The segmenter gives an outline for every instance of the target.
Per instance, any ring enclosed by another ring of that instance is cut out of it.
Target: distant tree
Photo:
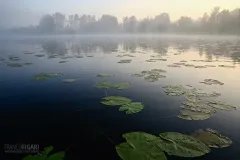
[[[170,19],[169,14],[165,13],[163,13],[161,14],[156,16],[153,21],[154,29],[155,30],[159,32],[165,32],[167,31],[169,27],[171,22],[170,23]]]
[[[42,17],[39,23],[39,28],[40,32],[45,33],[53,33],[55,31],[56,27],[55,22],[53,16],[49,15],[46,15]]]
[[[57,12],[58,13],[53,14],[53,16],[55,24],[57,30],[62,30],[64,28],[65,24],[65,15],[62,14]]]
[[[189,17],[186,16],[182,16],[177,22],[177,26],[179,31],[187,32],[192,31],[193,27],[193,20]]]
[[[103,15],[99,21],[100,29],[102,32],[112,32],[117,31],[118,27],[118,22],[116,17],[109,15]]]

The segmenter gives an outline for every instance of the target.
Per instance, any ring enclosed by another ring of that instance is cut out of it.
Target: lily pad
[[[119,111],[126,111],[126,114],[132,114],[140,112],[142,109],[143,111],[144,105],[140,102],[131,102],[131,103],[123,105],[119,108]]]
[[[114,85],[114,88],[121,90],[126,89],[131,87],[131,83],[127,82],[122,82],[124,83],[118,83]]]
[[[146,75],[143,73],[134,73],[136,74],[131,74],[131,76],[136,77],[144,77]]]
[[[181,66],[174,64],[170,65],[166,65],[169,67],[178,68],[182,67]]]
[[[62,82],[67,83],[72,83],[77,81],[77,79],[63,79]]]
[[[146,62],[156,62],[156,60],[146,60]]]
[[[172,63],[175,65],[185,65],[185,63],[180,62],[178,63]]]
[[[231,139],[230,139],[227,137],[226,136],[222,136],[219,132],[212,129],[208,129],[204,130],[200,129],[201,130],[198,130],[191,135],[193,137],[199,140],[205,144],[209,147],[214,148],[222,148],[229,147],[232,143]]]
[[[16,56],[9,56],[9,60],[12,61],[20,61],[20,58]]]
[[[115,75],[113,74],[98,74],[97,77],[101,78],[105,78],[112,77]]]
[[[34,55],[37,57],[44,57],[46,55],[42,54],[38,54],[40,55]]]
[[[59,63],[65,63],[69,61],[67,61],[59,61]]]
[[[208,105],[214,108],[222,110],[227,110],[231,111],[232,110],[236,110],[237,108],[231,105],[225,103],[225,102],[210,100],[212,101],[209,101]]]
[[[36,155],[29,155],[23,158],[22,160],[63,160],[65,156],[65,152],[59,152],[49,155],[50,152],[52,152],[53,148],[52,146],[45,148],[44,151]]]
[[[17,63],[7,63],[7,66],[12,67],[22,67],[24,65]]]
[[[192,64],[186,64],[183,66],[188,67],[194,67],[194,65]]]
[[[180,62],[186,63],[188,61],[182,60]]]
[[[77,56],[75,57],[77,58],[85,58],[83,56],[79,55]]]
[[[58,73],[39,73],[41,74],[37,74],[34,78],[35,81],[47,80],[48,79],[62,75],[64,74]]]
[[[150,59],[150,61],[167,61],[167,59],[157,58],[153,58],[155,59]]]
[[[200,100],[197,100],[193,101],[189,101],[183,102],[183,106],[180,107],[186,110],[189,110],[195,112],[199,112],[203,113],[212,114],[216,112],[216,110],[212,108],[212,107]]]
[[[205,68],[207,67],[205,66],[200,66],[202,65],[198,66],[193,66],[196,68],[200,68],[198,69]]]
[[[131,63],[132,60],[130,59],[123,59],[125,60],[121,60],[117,63]]]
[[[219,67],[230,68],[235,68],[235,66],[227,65],[218,65]]]
[[[86,57],[90,57],[88,58],[95,57],[92,55],[86,55]]]
[[[136,57],[134,55],[128,54],[125,54],[121,55],[117,55],[117,57]]]
[[[128,133],[123,135],[127,142],[122,143],[119,145],[118,145],[115,147],[118,154],[123,160],[167,160],[167,159],[164,153],[154,142],[155,141],[160,139],[160,138],[153,135],[141,132],[131,132],[133,133]]]
[[[173,132],[168,132],[164,133],[161,133],[160,136],[164,142],[158,143],[158,145],[162,150],[166,152],[170,155],[173,155],[183,157],[198,157],[206,154],[210,152],[210,150],[205,144],[198,140],[190,136],[179,133]]]
[[[152,69],[151,71],[153,72],[166,73],[168,71],[161,69]]]
[[[127,104],[131,102],[132,100],[128,98],[119,96],[107,96],[109,97],[104,97],[101,102],[102,104],[110,106],[115,106]]]
[[[223,85],[225,84],[217,80],[211,79],[206,79],[202,82],[198,82],[201,83],[203,83],[209,85],[214,85],[212,84],[217,85]]]
[[[211,113],[206,113],[198,112],[187,110],[182,110],[180,115],[178,117],[185,120],[205,120],[211,117]]]
[[[158,74],[152,75],[154,74],[150,74],[150,75],[144,78],[146,80],[150,82],[154,82],[159,80],[159,78],[166,78],[166,76]]]
[[[110,88],[114,86],[112,83],[108,82],[98,82],[95,86],[95,87],[100,88],[106,88],[106,89]]]
[[[162,87],[166,89],[164,91],[167,95],[174,96],[178,96],[182,95],[186,93],[186,90],[185,92],[183,86],[179,85],[169,85],[167,86]]]
[[[205,65],[205,67],[217,67],[214,65]]]
[[[28,63],[23,63],[23,65],[32,65],[34,63],[26,62]]]

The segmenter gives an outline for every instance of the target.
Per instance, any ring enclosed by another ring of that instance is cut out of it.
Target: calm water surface
[[[222,149],[212,149],[211,153],[197,159],[202,160],[225,159],[240,160],[240,97],[240,39],[232,37],[225,38],[187,37],[183,38],[179,37],[106,37],[102,36],[76,37],[24,37],[0,39],[0,94],[1,141],[2,145],[20,143],[39,144],[41,149],[52,144],[58,150],[67,150],[66,159],[97,159],[116,160],[120,159],[116,153],[114,146],[124,141],[121,135],[126,132],[141,131],[157,135],[162,132],[178,132],[186,134],[190,134],[196,130],[210,128],[217,130],[232,139],[233,143],[230,147]],[[176,117],[180,112],[180,107],[183,97],[167,96],[162,87],[169,84],[189,85],[205,91],[213,91],[223,94],[219,99],[237,107],[237,111],[219,111],[209,119],[202,121],[187,121]],[[135,115],[127,115],[123,112],[119,112],[117,107],[107,107],[101,104],[101,99],[107,95],[111,95],[128,97],[135,101],[142,102],[145,106],[144,110]],[[132,87],[125,90],[108,89],[106,94],[103,89],[94,88],[96,82],[105,80],[98,78],[96,74],[116,74],[105,81],[113,82],[130,82]],[[156,82],[148,82],[142,77],[132,77],[131,74],[156,68],[167,70],[166,77]],[[40,73],[62,73],[64,75],[40,82],[33,81],[33,77]],[[217,67],[198,68],[181,66],[179,69],[166,66],[184,60],[187,64],[200,65],[214,65]],[[205,79],[215,79],[221,81],[225,85],[206,85],[199,82]],[[5,159],[20,160],[26,154],[4,154]],[[29,63],[34,64],[21,67],[9,67],[8,63]],[[160,57],[168,61],[145,62],[154,56]],[[63,83],[62,79],[79,78],[75,83]],[[131,63],[125,64],[117,63],[123,59],[132,59]],[[124,54],[130,54],[135,57],[116,57]],[[235,68],[218,67],[218,65],[231,65]],[[168,159],[176,160],[181,158],[169,156]],[[14,56],[18,57],[18,60],[10,60]],[[45,55],[39,58],[35,55]],[[68,61],[60,64],[59,61]],[[205,60],[196,62],[192,60]],[[33,54],[25,54],[26,51]]]

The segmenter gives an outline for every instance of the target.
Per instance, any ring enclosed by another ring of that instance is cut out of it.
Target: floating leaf
[[[12,67],[22,67],[24,65],[17,63],[7,63],[7,66]]]
[[[119,89],[119,90],[126,89],[131,87],[131,83],[127,82],[122,82],[124,83],[118,83],[114,85],[114,88]]]
[[[102,104],[112,106],[122,105],[130,103],[132,100],[128,98],[119,96],[110,96],[103,98],[101,102]]]
[[[39,73],[41,74],[37,74],[34,78],[34,80],[38,81],[43,80],[49,79],[57,76],[64,75],[60,73]]]
[[[150,82],[154,82],[159,80],[159,78],[166,78],[166,76],[158,74],[152,75],[154,74],[150,74],[150,75],[144,78],[146,80]]]
[[[214,65],[205,65],[205,67],[217,67]]]
[[[222,110],[227,110],[231,111],[232,110],[236,110],[237,108],[231,105],[225,103],[225,102],[210,100],[212,101],[209,101],[208,105],[214,108]]]
[[[144,105],[140,102],[131,102],[131,103],[123,105],[119,108],[119,111],[126,111],[126,114],[132,114],[140,112],[142,109],[143,111]]]
[[[157,58],[153,58],[155,59],[148,59],[151,61],[167,61],[167,59]]]
[[[19,61],[21,59],[19,57],[15,56],[9,56],[9,60],[14,61]]]
[[[165,88],[164,92],[168,95],[173,96],[178,96],[182,95],[186,93],[186,91],[184,91],[183,86],[179,85],[170,85],[162,87]]]
[[[112,83],[108,82],[98,82],[95,86],[95,87],[100,88],[107,88],[105,89],[110,88],[114,86]]]
[[[195,112],[199,112],[203,113],[212,114],[216,112],[216,110],[212,108],[212,107],[205,103],[200,100],[195,99],[194,101],[189,101],[183,102],[183,106],[180,107],[186,110],[189,110]]]
[[[76,56],[76,58],[85,58],[81,55],[77,55],[79,56]]]
[[[196,112],[188,110],[182,110],[180,115],[178,117],[185,120],[205,120],[211,117],[211,114],[209,113]]]
[[[166,73],[168,71],[161,69],[152,69],[151,72],[157,72],[162,73]]]
[[[77,79],[63,79],[62,82],[67,83],[72,83],[77,81]]]
[[[172,63],[175,65],[185,65],[185,63],[184,63],[178,62],[180,63]]]
[[[180,62],[186,63],[188,61],[182,60]]]
[[[136,74],[131,74],[131,76],[136,77],[144,77],[146,75],[143,73],[134,73]]]
[[[157,62],[154,60],[146,60],[146,62]]]
[[[194,65],[192,64],[186,64],[183,66],[190,67],[194,67]]]
[[[218,65],[219,67],[230,68],[235,68],[235,66],[225,65]]]
[[[119,156],[124,160],[167,160],[167,159],[164,153],[155,143],[156,141],[160,140],[160,138],[156,136],[149,134],[141,132],[133,132],[131,133],[127,133],[123,135],[123,138],[125,138],[127,142],[126,144],[126,142],[116,146],[116,150]]]
[[[130,59],[123,59],[125,60],[121,60],[117,63],[131,63],[132,60]]]
[[[92,55],[86,55],[86,57],[90,57],[88,58],[95,57]]]
[[[194,133],[190,136],[192,136],[197,139],[204,143],[205,144],[209,147],[216,148],[222,148],[229,147],[232,143],[231,139],[230,139],[227,137],[223,136],[217,131],[210,129],[206,129],[206,131],[201,129],[199,130],[198,130]]]
[[[28,62],[30,63],[26,62],[28,63],[23,63],[23,65],[32,65],[33,63]]]
[[[223,85],[225,84],[217,80],[211,79],[206,79],[202,82],[200,82],[198,83],[203,83],[209,85],[214,85],[212,84],[219,85]]]
[[[117,55],[117,57],[136,57],[134,55],[128,54],[125,54],[121,55]]]
[[[113,74],[98,74],[97,77],[101,78],[105,78],[112,77],[115,75]]]
[[[169,67],[171,67],[180,68],[181,66],[174,64],[170,65],[166,65]]]
[[[44,57],[46,55],[42,54],[38,54],[40,55],[34,55],[37,57]]]
[[[69,61],[67,61],[59,61],[59,63],[65,63]]]
[[[193,66],[196,68],[200,68],[198,69],[205,68],[206,68],[206,66]]]
[[[198,157],[206,154],[210,152],[210,150],[205,144],[198,140],[190,136],[179,133],[173,132],[167,132],[165,133],[161,133],[160,136],[163,140],[160,144],[159,142],[158,145],[162,150],[166,152],[170,155],[173,155],[183,157]]]

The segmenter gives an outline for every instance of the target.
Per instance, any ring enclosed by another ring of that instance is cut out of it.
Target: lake
[[[240,97],[240,38],[236,37],[190,36],[135,36],[77,36],[33,37],[13,37],[0,39],[0,96],[1,108],[0,112],[2,133],[1,138],[2,145],[11,144],[38,144],[41,150],[48,146],[54,146],[56,151],[66,151],[66,159],[95,159],[116,160],[120,159],[114,146],[126,141],[121,135],[130,132],[144,132],[156,135],[165,132],[177,132],[188,135],[192,134],[197,130],[210,128],[218,131],[232,140],[231,146],[224,148],[211,148],[211,152],[203,156],[194,159],[205,160],[222,159],[240,160],[240,153]],[[170,96],[165,93],[165,86],[174,84],[199,89],[208,93],[221,93],[221,96],[213,98],[235,107],[237,110],[218,110],[208,118],[203,120],[187,120],[178,117],[182,110],[181,106],[185,99],[183,95],[177,96]],[[119,106],[106,106],[100,102],[106,96],[121,96],[129,98],[134,102],[141,102],[145,107],[137,114],[127,114],[123,111],[119,111]],[[121,90],[114,88],[103,89],[95,87],[98,82],[110,82],[116,84],[122,82],[129,82],[132,87]],[[161,78],[151,78],[132,76],[134,74],[154,69],[161,69],[166,71]],[[30,153],[4,153],[4,159],[19,160]],[[59,73],[59,75],[52,74],[49,79],[36,80],[35,76],[41,73]],[[202,83],[206,79],[214,79],[225,84],[223,85],[215,84],[209,85]],[[180,158],[176,156],[165,155],[171,160],[186,159],[192,158]],[[100,74],[108,74],[113,76],[103,78],[96,76]]]

